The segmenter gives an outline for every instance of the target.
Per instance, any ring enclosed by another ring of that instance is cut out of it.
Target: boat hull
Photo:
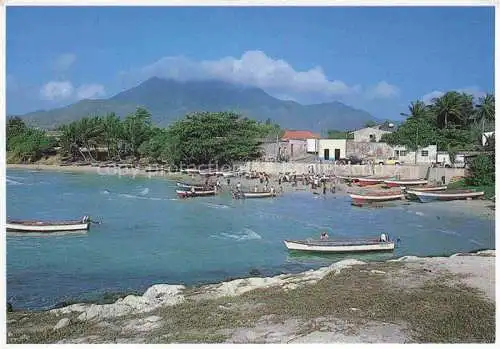
[[[328,245],[328,243],[309,243],[301,241],[285,241],[284,242],[287,248],[288,249],[294,251],[322,252],[327,253],[363,252],[384,251],[390,251],[394,250],[395,246],[394,242],[389,242],[385,243],[381,242],[366,243],[354,244],[350,244]]]
[[[215,196],[217,192],[213,191],[195,191],[194,193],[190,191],[184,191],[176,190],[176,194],[181,198],[194,197]]]
[[[399,194],[383,195],[372,195],[350,194],[351,199],[354,204],[361,204],[379,202],[384,202],[404,199],[404,194],[403,194],[397,193]]]
[[[200,191],[202,191],[206,188],[202,185],[196,184],[197,185],[186,183],[178,182],[176,183],[177,187],[185,189],[190,189],[194,187],[194,189]]]
[[[447,201],[471,199],[480,197],[484,195],[484,192],[461,192],[463,193],[457,192],[425,192],[413,191],[411,190],[406,193],[411,196],[412,196],[422,203],[426,203],[436,201]]]
[[[8,232],[29,232],[46,233],[68,231],[79,231],[88,230],[90,226],[90,223],[67,224],[33,225],[13,223],[7,223],[6,226]]]
[[[251,198],[269,198],[277,196],[275,195],[277,194],[268,192],[260,193],[256,192],[258,193],[246,192],[248,193],[243,193],[244,198],[248,199]]]
[[[447,186],[431,186],[427,187],[414,187],[409,190],[422,192],[439,191],[443,191],[447,189]],[[406,189],[404,186],[402,188]]]
[[[398,180],[388,180],[384,181],[384,183],[386,186],[391,187],[412,186],[423,185],[427,184],[427,180]]]

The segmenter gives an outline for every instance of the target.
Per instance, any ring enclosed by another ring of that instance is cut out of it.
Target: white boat
[[[408,190],[410,190],[422,192],[435,191],[443,191],[447,189],[447,186],[434,186],[429,185],[425,186],[411,187],[412,188]],[[402,188],[400,189],[404,191],[409,189],[403,186]]]
[[[274,197],[276,196],[276,192],[272,192],[268,191],[270,192],[244,192],[242,193],[245,199],[246,198],[263,198]]]
[[[484,195],[484,192],[480,191],[478,192],[471,190],[463,190],[459,189],[457,190],[448,190],[437,192],[424,192],[416,190],[407,190],[406,192],[409,197],[413,197],[417,198],[420,202],[425,203],[435,201],[449,201],[456,200],[471,199],[480,197]]]
[[[379,239],[364,239],[342,240],[311,240],[285,240],[284,243],[289,250],[299,251],[320,252],[359,252],[382,251],[392,251],[395,247],[394,241],[388,241],[384,242]]]
[[[399,180],[386,180],[383,182],[386,186],[391,187],[412,186],[421,185],[425,185],[429,182],[428,181],[424,179],[403,179]]]
[[[396,200],[404,199],[404,194],[400,193],[384,193],[382,192],[380,193],[355,194],[350,194],[350,198],[351,197],[353,202],[360,203],[380,202]]]
[[[8,220],[6,225],[7,231],[14,232],[31,232],[46,233],[66,231],[77,231],[88,230],[90,226],[90,220],[88,216],[84,216],[81,220],[59,221],[51,221],[17,220]]]

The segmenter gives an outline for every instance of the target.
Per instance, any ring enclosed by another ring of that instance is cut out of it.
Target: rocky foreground
[[[40,312],[11,312],[7,314],[7,343],[223,343],[292,343],[361,342],[367,343],[456,342],[495,342],[495,250],[474,253],[432,258],[403,257],[394,261],[365,263],[354,259],[343,260],[326,267],[297,274],[262,278],[249,278],[192,288],[181,285],[153,285],[141,296],[130,295],[109,305],[75,304],[63,308]]]

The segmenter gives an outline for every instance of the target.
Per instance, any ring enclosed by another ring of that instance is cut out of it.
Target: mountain
[[[211,80],[182,82],[157,78],[152,78],[135,87],[120,93],[108,99],[83,100],[65,107],[46,111],[38,111],[19,116],[29,124],[45,128],[53,128],[59,125],[73,121],[92,114],[104,115],[113,112],[122,117],[134,111],[137,106],[143,106],[151,112],[154,123],[160,126],[165,126],[191,112],[200,111],[234,111],[263,122],[269,118],[275,123],[280,124],[282,128],[318,131],[329,129],[345,130],[363,127],[366,121],[372,120],[379,121],[367,112],[336,102],[308,105],[304,105],[291,101],[285,101],[274,98],[259,88],[236,85],[220,81]]]

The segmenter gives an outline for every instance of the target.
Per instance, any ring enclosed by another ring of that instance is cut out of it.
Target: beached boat
[[[367,186],[380,184],[384,182],[385,181],[391,179],[388,177],[357,177],[354,179],[352,180],[356,182],[358,186],[362,187]]]
[[[284,243],[289,250],[301,251],[318,252],[338,253],[347,252],[360,252],[383,251],[389,251],[394,250],[395,246],[394,241],[381,241],[381,239],[372,239],[366,238],[364,239],[340,240],[315,240],[311,239],[305,240],[285,240]]]
[[[196,192],[188,191],[176,190],[176,194],[181,198],[193,197],[197,197],[212,196],[216,195],[216,191],[215,190],[195,191]]]
[[[436,191],[442,191],[447,189],[447,186],[439,186],[429,185],[426,185],[422,186],[418,186],[412,187],[408,190],[423,191],[421,192]],[[407,188],[403,186],[403,187],[400,188],[403,190],[407,190]]]
[[[8,220],[6,225],[7,231],[14,232],[29,232],[46,233],[68,231],[77,231],[88,230],[90,226],[90,220],[88,216],[84,216],[81,220],[55,221],[46,221],[24,220]]]
[[[400,193],[390,192],[372,193],[354,194],[350,194],[351,199],[354,204],[361,204],[366,203],[381,202],[397,200],[404,199],[404,194]]]
[[[275,197],[277,193],[273,192],[242,192],[243,197],[247,199],[248,198],[264,198]]]
[[[479,191],[467,190],[448,190],[436,192],[426,192],[414,190],[407,190],[406,192],[408,197],[412,198],[424,203],[435,201],[445,201],[460,200],[477,198],[483,196],[484,192]]]
[[[383,182],[386,186],[391,187],[411,186],[424,185],[428,183],[428,181],[424,179],[403,179],[399,180],[386,180]]]

